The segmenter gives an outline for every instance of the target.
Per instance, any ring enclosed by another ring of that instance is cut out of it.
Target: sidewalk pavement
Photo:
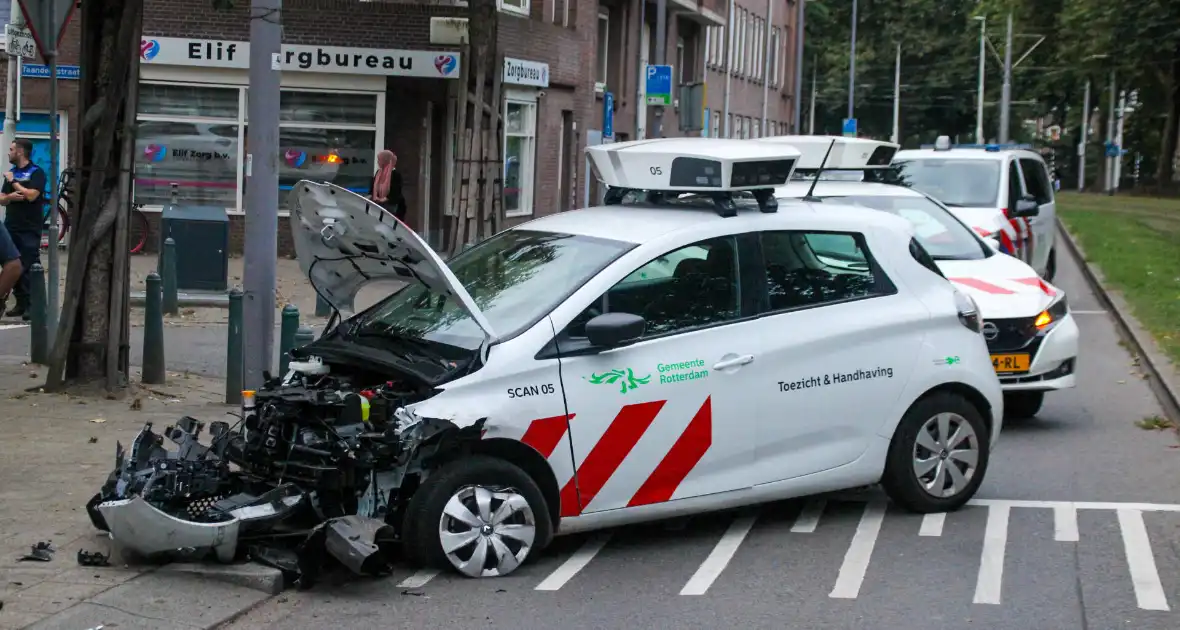
[[[299,310],[301,323],[323,325],[327,318],[315,317],[316,294],[305,274],[301,270],[297,260],[279,257],[277,261],[276,276],[276,324],[280,319],[281,309],[288,304],[294,304]],[[181,306],[178,315],[165,315],[166,323],[172,325],[192,325],[225,324],[228,319],[228,309],[223,307],[201,307]],[[145,289],[147,276],[157,270],[157,254],[136,254],[130,256],[130,291],[141,292]],[[227,284],[229,289],[243,284],[244,257],[229,257]],[[65,276],[68,263],[68,251],[63,249],[60,261],[62,282],[59,291],[64,302]],[[131,324],[135,326],[143,324],[144,309],[133,305],[131,311]],[[42,252],[42,263],[47,265],[47,255]]]
[[[0,356],[0,480],[0,591],[0,630],[23,628],[79,630],[101,626],[123,630],[171,628],[208,628],[232,618],[269,597],[261,591],[175,570],[142,565],[126,565],[107,537],[94,529],[85,513],[85,503],[101,485],[113,466],[116,439],[127,445],[147,420],[161,430],[186,413],[207,422],[219,419],[231,408],[223,405],[224,385],[220,380],[169,373],[166,385],[132,387],[124,399],[109,399],[104,395],[55,395],[26,390],[44,383],[43,369]],[[75,557],[79,550],[111,554],[111,567],[82,567]],[[56,550],[49,562],[18,560],[40,541],[49,541]]]

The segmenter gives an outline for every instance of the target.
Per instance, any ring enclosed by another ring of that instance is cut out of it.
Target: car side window
[[[1033,195],[1039,206],[1053,202],[1052,185],[1049,180],[1044,164],[1034,159],[1022,158],[1019,163],[1024,174],[1029,194]]]
[[[645,337],[667,334],[734,320],[740,317],[741,307],[736,239],[730,235],[706,240],[673,250],[646,263],[619,282],[574,319],[566,328],[567,335],[574,338],[585,337],[585,324],[594,317],[607,312],[623,312],[642,316],[646,322]]]
[[[1008,202],[1007,206],[1010,210],[1015,208],[1017,203],[1024,194],[1025,188],[1022,184],[1022,176],[1015,159],[1009,162],[1008,171]]]
[[[775,311],[814,306],[893,293],[895,289],[873,261],[861,233],[774,231],[761,233],[761,242],[766,271],[768,310]]]

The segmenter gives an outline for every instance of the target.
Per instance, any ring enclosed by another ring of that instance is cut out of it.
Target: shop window
[[[504,182],[504,209],[506,216],[524,216],[532,213],[533,186],[535,167],[536,102],[525,97],[516,98],[509,96],[505,101]]]
[[[238,119],[239,103],[239,89],[183,85],[142,83],[140,87],[138,114],[143,115],[213,118]]]
[[[529,15],[530,0],[498,0],[498,5],[501,11],[518,14],[525,16]]]
[[[236,207],[239,137],[238,124],[202,122],[139,120],[136,142],[134,194],[136,203],[157,206],[167,205],[170,201],[172,184],[177,184],[178,200],[188,204]]]
[[[279,211],[286,211],[289,192],[299,180],[306,179],[328,182],[365,196],[370,195],[373,176],[376,170],[375,157],[376,134],[373,130],[299,127],[280,126],[279,143]],[[243,195],[249,184],[249,179],[243,179]],[[248,126],[243,137],[248,139]]]
[[[376,107],[377,96],[373,94],[361,94],[310,92],[285,90],[281,93],[280,104],[280,122],[375,125]]]

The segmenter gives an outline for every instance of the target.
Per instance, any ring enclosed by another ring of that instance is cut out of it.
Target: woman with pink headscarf
[[[402,192],[402,178],[396,168],[397,157],[391,150],[382,150],[377,155],[377,163],[378,167],[373,182],[371,199],[393,214],[400,220],[404,221],[406,212],[406,204]]]

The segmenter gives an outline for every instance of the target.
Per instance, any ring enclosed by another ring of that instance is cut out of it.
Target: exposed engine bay
[[[415,489],[436,464],[465,453],[465,446],[480,439],[484,420],[461,429],[447,420],[415,417],[405,406],[431,397],[437,391],[428,385],[389,379],[353,365],[327,365],[315,356],[290,363],[290,371],[281,378],[269,379],[258,392],[243,392],[242,415],[236,422],[209,422],[207,444],[200,441],[206,424],[187,415],[158,434],[149,422],[127,448],[118,443],[114,471],[86,507],[92,522],[126,550],[147,557],[203,558],[212,555],[222,562],[249,559],[278,568],[302,588],[312,585],[330,557],[358,575],[386,574],[400,539],[404,510]]]

